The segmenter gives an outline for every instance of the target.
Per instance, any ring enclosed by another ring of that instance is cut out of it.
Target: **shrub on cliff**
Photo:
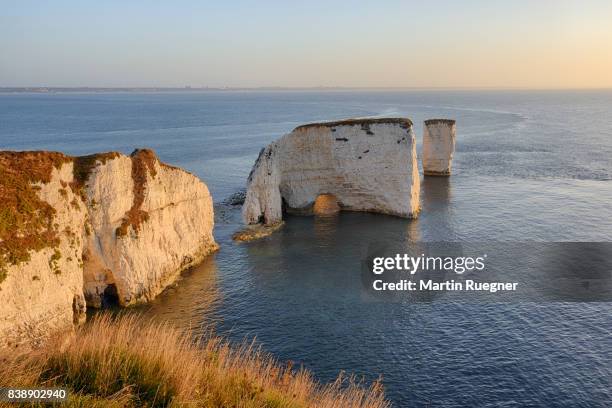
[[[295,370],[290,366],[282,366],[270,356],[251,344],[232,347],[226,341],[214,336],[194,340],[188,333],[183,333],[166,325],[142,321],[133,316],[113,317],[102,315],[95,318],[67,340],[56,338],[44,349],[21,355],[7,354],[0,358],[0,386],[59,386],[68,388],[71,395],[68,406],[81,407],[163,407],[186,406],[209,407],[355,407],[381,408],[390,406],[384,398],[381,385],[377,382],[366,388],[352,378],[339,377],[333,384],[320,385],[303,369]]]

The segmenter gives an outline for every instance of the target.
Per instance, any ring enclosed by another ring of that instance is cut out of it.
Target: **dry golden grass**
[[[191,335],[163,324],[142,321],[132,315],[114,318],[107,315],[99,315],[68,339],[53,339],[45,349],[19,355],[12,354],[0,359],[0,386],[61,386],[70,389],[70,403],[61,406],[82,407],[311,407],[331,408],[346,407],[381,408],[390,406],[384,398],[381,384],[377,382],[366,388],[352,377],[339,377],[334,383],[323,385],[317,383],[307,371],[282,365],[251,343],[234,348],[218,337],[210,336],[194,340]]]

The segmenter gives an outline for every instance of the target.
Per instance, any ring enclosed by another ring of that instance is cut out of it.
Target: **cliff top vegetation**
[[[352,377],[340,376],[335,382],[325,385],[318,383],[307,370],[280,363],[253,344],[231,345],[220,337],[210,336],[195,338],[190,334],[163,324],[140,320],[134,315],[121,315],[116,318],[104,313],[77,330],[76,334],[68,339],[63,336],[51,341],[46,347],[29,353],[0,355],[0,386],[41,387],[64,387],[69,390],[70,400],[65,407],[171,407],[186,406],[209,407],[255,407],[383,408],[390,407],[379,382],[366,386]]]
[[[117,152],[112,152],[73,157],[58,152],[38,151],[26,151],[20,152],[0,151],[0,283],[6,278],[8,267],[30,261],[32,251],[39,251],[46,248],[56,248],[59,244],[59,233],[54,221],[56,209],[40,197],[39,192],[42,184],[50,183],[54,169],[60,169],[66,163],[73,162],[73,177],[70,183],[62,182],[61,195],[66,198],[68,187],[86,204],[85,184],[96,165],[103,164],[122,155]],[[141,224],[147,220],[148,214],[142,210],[148,173],[155,178],[156,173],[155,162],[159,163],[154,151],[146,149],[137,149],[131,154],[132,164],[131,176],[134,182],[134,202],[130,210],[126,213],[121,225],[117,229],[117,236],[126,235],[130,226],[137,232]],[[79,204],[73,201],[73,207],[79,208]]]
[[[412,121],[407,118],[358,118],[354,119],[349,119],[336,121],[305,124],[295,128],[294,131],[317,127],[325,127],[332,128],[340,126],[357,126],[368,127],[374,124],[393,124],[398,125],[403,128],[408,128],[412,126]]]

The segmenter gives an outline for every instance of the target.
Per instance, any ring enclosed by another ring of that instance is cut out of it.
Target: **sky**
[[[341,1],[328,0],[286,1],[166,1],[158,0],[52,1],[0,0],[0,86],[191,87],[320,87],[526,88],[612,88],[612,0],[525,0]]]

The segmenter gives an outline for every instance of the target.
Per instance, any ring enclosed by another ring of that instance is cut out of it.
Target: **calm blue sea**
[[[564,406],[573,407],[612,406],[612,304],[605,302],[520,301],[486,302],[441,296],[426,302],[376,302],[363,296],[360,273],[364,246],[374,243],[458,242],[611,242],[612,234],[612,91],[464,91],[392,92],[315,91],[233,92],[194,93],[120,93],[0,94],[0,150],[58,150],[74,155],[113,150],[129,153],[136,147],[154,148],[162,160],[194,172],[208,184],[216,203],[216,235],[222,250],[186,275],[181,282],[140,312],[196,329],[212,326],[233,341],[256,337],[261,345],[280,359],[307,366],[322,381],[334,379],[342,369],[370,380],[382,377],[389,398],[398,406]],[[241,188],[261,147],[302,123],[362,116],[407,116],[414,121],[419,147],[423,119],[445,117],[457,119],[457,150],[451,179],[425,179],[422,183],[422,215],[414,221],[372,214],[345,213],[336,218],[289,217],[284,229],[270,238],[247,244],[235,244],[229,236],[240,227],[240,209],[221,204],[224,199]]]

